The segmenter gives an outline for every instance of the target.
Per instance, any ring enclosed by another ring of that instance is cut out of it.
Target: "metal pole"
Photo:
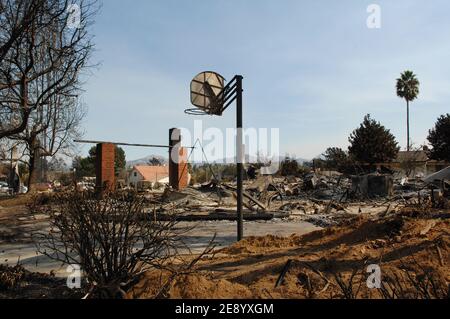
[[[238,74],[236,87],[237,95],[236,101],[237,105],[237,138],[236,145],[237,149],[236,153],[237,159],[237,238],[240,242],[243,238],[243,214],[242,210],[243,206],[243,162],[244,158],[243,154],[243,123],[242,100],[242,83],[243,77]]]
[[[410,149],[410,121],[409,114],[410,116],[409,106],[409,102],[407,99],[407,150],[409,153]]]
[[[169,149],[173,147],[170,145],[158,145],[140,144],[124,143],[116,142],[100,141],[80,140],[74,140],[74,143],[89,144],[113,144],[117,146],[125,146],[136,147],[155,148],[167,148]],[[194,149],[194,147],[186,147],[184,148],[190,149]]]

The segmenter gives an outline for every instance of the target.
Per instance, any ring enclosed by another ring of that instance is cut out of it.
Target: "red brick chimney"
[[[186,148],[181,147],[181,130],[174,128],[169,131],[169,171],[169,183],[171,187],[175,190],[181,190],[185,189],[188,185],[188,177],[187,152]]]
[[[106,191],[113,191],[115,188],[115,145],[108,143],[104,143],[102,144],[97,144],[96,157],[96,187],[97,191],[101,192]]]

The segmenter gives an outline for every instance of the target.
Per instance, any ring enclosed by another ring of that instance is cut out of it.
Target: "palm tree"
[[[401,77],[397,81],[396,90],[397,88],[397,96],[401,98],[406,100],[407,104],[407,151],[410,151],[410,146],[409,111],[409,104],[418,97],[419,93],[419,89],[420,83],[415,74],[411,71],[407,70],[401,74]]]

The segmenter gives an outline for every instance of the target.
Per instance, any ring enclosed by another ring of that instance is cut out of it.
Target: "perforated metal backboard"
[[[224,88],[225,79],[217,73],[208,71],[199,74],[192,80],[191,85],[191,103],[199,109],[199,111],[205,112],[207,114],[216,114],[220,112],[221,106],[216,103],[215,99]]]

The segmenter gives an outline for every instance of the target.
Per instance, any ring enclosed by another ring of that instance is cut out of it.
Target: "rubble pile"
[[[44,274],[31,272],[18,265],[11,267],[0,265],[0,298],[5,299],[14,299],[18,298],[25,299],[79,299],[83,296],[80,291],[72,290],[67,287],[66,283],[66,279],[54,277],[54,274]]]
[[[380,174],[376,173],[358,176],[348,176],[332,171],[306,174],[302,177],[292,176],[284,177],[260,176],[253,180],[247,180],[244,184],[244,220],[269,220],[273,218],[283,218],[307,221],[317,226],[324,227],[338,225],[350,217],[362,214],[386,216],[390,214],[394,214],[407,205],[428,205],[445,208],[448,203],[448,194],[423,180],[416,179],[396,178],[389,174]],[[181,191],[166,190],[159,198],[152,195],[153,204],[152,211],[157,212],[159,217],[163,219],[166,214],[175,214],[180,220],[236,220],[236,186],[232,183],[225,183],[213,180],[209,183],[194,186]]]

